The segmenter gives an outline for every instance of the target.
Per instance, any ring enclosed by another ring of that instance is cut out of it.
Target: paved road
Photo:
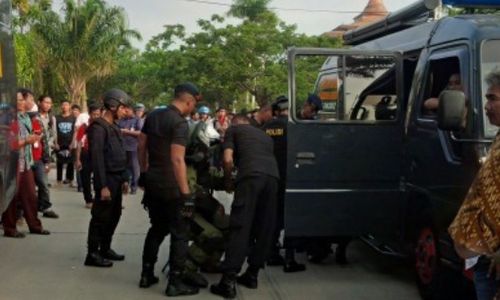
[[[137,287],[141,268],[141,259],[142,247],[148,225],[148,219],[140,204],[141,195],[127,196],[124,201],[125,208],[118,228],[113,246],[118,252],[124,252],[127,256],[126,261],[116,263],[114,267],[109,269],[100,269],[84,267],[83,262],[86,252],[86,242],[87,230],[90,213],[84,206],[82,196],[71,189],[65,187],[52,190],[54,208],[61,216],[59,220],[42,219],[43,225],[53,233],[49,236],[39,236],[29,235],[24,239],[19,240],[0,237],[0,300],[66,299],[70,300],[119,299],[164,299],[165,277],[161,277],[160,284],[144,290]],[[345,300],[382,299],[419,299],[411,271],[401,261],[379,255],[360,242],[355,242],[349,249],[348,257],[351,263],[346,267],[337,266],[331,258],[322,265],[308,265],[307,272],[292,274],[284,274],[279,267],[267,268],[260,277],[259,290],[250,290],[238,286],[239,299],[341,299]],[[159,262],[156,269],[158,274],[168,256],[168,246],[166,242],[162,247]],[[187,299],[218,299],[205,290],[198,295]],[[209,281],[214,282],[218,281],[219,275],[208,275]],[[20,227],[24,231],[28,230],[24,227]],[[303,261],[304,257],[298,256]]]

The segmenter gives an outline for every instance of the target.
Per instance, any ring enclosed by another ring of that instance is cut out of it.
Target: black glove
[[[145,187],[146,179],[146,172],[142,172],[141,171],[140,176],[138,180],[138,185],[140,188],[144,188]]]
[[[184,194],[182,195],[183,205],[181,212],[182,216],[186,217],[187,218],[191,218],[193,215],[195,208],[195,195],[189,194]]]

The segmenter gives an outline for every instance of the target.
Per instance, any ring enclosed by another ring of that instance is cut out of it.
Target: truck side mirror
[[[452,131],[456,131],[460,130],[464,128],[464,121],[466,106],[466,99],[465,95],[462,91],[446,90],[441,93],[439,97],[438,116],[438,127],[443,130]]]

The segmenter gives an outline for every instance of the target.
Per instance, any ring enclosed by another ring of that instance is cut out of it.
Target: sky
[[[208,19],[214,14],[224,15],[228,10],[228,6],[196,2],[189,0],[106,0],[109,4],[123,7],[127,13],[131,29],[139,31],[143,37],[142,41],[133,42],[135,46],[142,49],[152,36],[162,33],[164,25],[183,24],[188,33],[198,32],[197,19]],[[351,23],[353,18],[366,6],[369,0],[273,0],[269,7],[284,8],[294,8],[312,10],[325,10],[347,12],[351,13],[317,12],[274,10],[282,20],[289,24],[296,24],[298,32],[310,35],[319,35],[332,29],[341,24]],[[384,0],[387,9],[392,12],[417,1],[415,0]],[[211,2],[231,4],[232,0],[206,0]],[[55,6],[60,7],[61,0],[55,0]]]

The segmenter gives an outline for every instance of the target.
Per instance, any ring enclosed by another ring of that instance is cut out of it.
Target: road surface
[[[27,235],[26,239],[13,239],[0,236],[0,300],[41,300],[54,299],[83,300],[106,299],[165,299],[164,292],[166,281],[165,276],[161,276],[160,283],[148,289],[138,289],[138,282],[141,269],[141,257],[143,244],[148,225],[148,218],[140,203],[142,193],[125,197],[123,214],[114,239],[113,248],[118,252],[126,254],[126,261],[117,263],[110,269],[101,269],[83,266],[86,249],[86,240],[90,211],[85,209],[82,195],[67,187],[51,188],[52,201],[56,212],[61,215],[59,219],[42,219],[44,227],[53,233],[48,236]],[[238,287],[238,299],[288,299],[292,300],[339,299],[345,300],[402,299],[408,300],[420,299],[409,267],[403,261],[378,254],[361,242],[355,242],[349,247],[348,256],[350,264],[346,266],[338,266],[331,257],[321,265],[307,265],[307,272],[286,274],[279,267],[269,267],[260,274],[259,289],[254,290]],[[162,246],[156,270],[157,275],[168,258],[168,248],[167,239]],[[205,289],[198,295],[184,299],[221,299],[212,295]],[[210,282],[214,283],[219,279],[219,275],[206,275]],[[305,261],[305,256],[298,255],[298,260]],[[25,226],[19,228],[25,232],[29,231]]]

